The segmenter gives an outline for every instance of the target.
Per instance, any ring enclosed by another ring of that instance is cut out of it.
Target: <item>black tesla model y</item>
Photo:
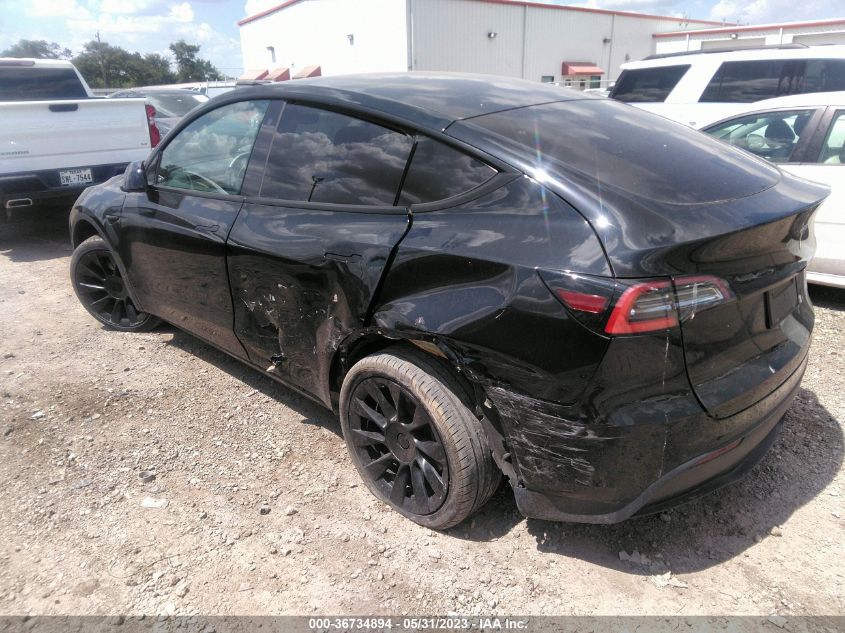
[[[504,472],[526,517],[611,524],[714,489],[748,471],[771,445],[804,373],[814,317],[803,272],[814,249],[813,214],[828,191],[695,131],[620,103],[553,86],[495,77],[411,73],[322,78],[239,89],[212,100],[189,114],[142,163],[131,164],[124,175],[84,191],[71,212],[72,284],[83,306],[105,326],[127,331],[149,330],[164,319],[337,412],[352,461],[372,493],[411,520],[434,529],[456,525],[488,501]]]

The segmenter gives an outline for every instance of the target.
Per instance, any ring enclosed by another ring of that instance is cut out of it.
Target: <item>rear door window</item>
[[[793,162],[792,157],[795,153],[809,121],[815,111],[814,109],[803,109],[803,110],[771,112],[754,114],[736,118],[718,124],[705,130],[708,134],[776,163]]]
[[[484,163],[444,144],[426,137],[418,137],[417,145],[405,179],[399,201],[400,205],[408,205],[443,200],[469,191],[479,186],[496,174],[495,170]]]
[[[260,190],[260,196],[285,200],[371,206],[389,206],[395,203],[402,178],[413,143],[412,137],[373,123],[332,111],[295,104],[286,104],[273,141]]]
[[[640,69],[624,70],[609,96],[624,102],[663,102],[675,87],[690,67],[690,65],[674,65]]]
[[[31,67],[0,67],[0,101],[18,101],[84,99],[88,96],[82,83],[73,68],[50,68],[29,66]]]
[[[786,95],[845,90],[845,60],[756,60],[750,61],[725,62],[719,68],[701,96],[700,102],[710,102],[745,103]]]

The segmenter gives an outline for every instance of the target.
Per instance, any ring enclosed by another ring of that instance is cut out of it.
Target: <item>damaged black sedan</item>
[[[827,191],[697,132],[622,104],[551,86],[493,77],[407,73],[314,79],[248,88],[215,98],[186,117],[143,162],[131,165],[124,176],[85,191],[71,213],[73,289],[86,309],[105,326],[128,331],[148,330],[164,319],[337,412],[352,461],[372,493],[403,515],[432,529],[453,526],[484,505],[505,474],[526,517],[611,524],[711,490],[746,472],[769,448],[803,376],[814,318],[803,273],[814,248],[813,214]]]

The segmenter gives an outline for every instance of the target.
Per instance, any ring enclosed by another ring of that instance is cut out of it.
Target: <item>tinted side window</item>
[[[287,200],[377,206],[394,204],[413,141],[410,137],[372,123],[334,112],[295,104],[286,104],[273,143],[260,190],[261,196]]]
[[[0,71],[0,101],[56,100],[63,99],[78,99],[87,98],[86,92],[75,71],[71,68],[6,67],[2,67]]]
[[[407,205],[440,200],[461,194],[481,185],[495,175],[496,171],[484,163],[444,144],[425,137],[418,137],[418,141],[399,201],[401,205]]]
[[[691,65],[678,65],[623,71],[610,96],[618,100],[626,102],[663,102],[688,70]]]
[[[845,90],[845,60],[760,60],[756,61],[726,62],[721,65],[699,100],[705,102],[751,102],[781,96],[826,91]]]
[[[800,139],[814,111],[810,110],[785,111],[755,114],[739,117],[716,125],[705,130],[707,133],[773,162],[778,163],[790,162]]]
[[[203,115],[184,128],[163,150],[155,183],[163,186],[209,193],[232,194],[237,195],[240,190],[254,142],[268,105],[269,101],[244,101],[220,107]]]

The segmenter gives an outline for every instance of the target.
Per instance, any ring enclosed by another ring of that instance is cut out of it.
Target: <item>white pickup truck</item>
[[[103,99],[95,97],[75,67],[68,61],[0,58],[0,221],[7,219],[14,210],[29,208],[50,201],[72,202],[85,187],[102,182],[124,171],[128,163],[144,159],[160,137],[153,120],[154,114],[142,99]]]

